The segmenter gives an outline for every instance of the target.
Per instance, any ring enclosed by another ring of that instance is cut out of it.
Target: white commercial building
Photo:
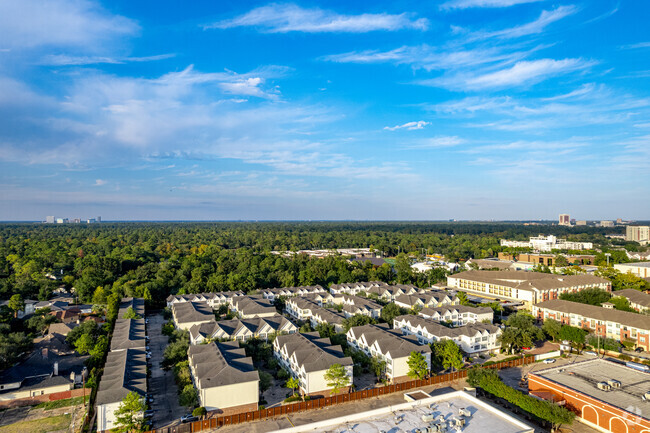
[[[507,247],[524,248],[530,248],[536,251],[569,250],[588,250],[593,249],[593,244],[589,242],[576,242],[568,241],[565,239],[559,239],[553,235],[545,236],[541,235],[537,237],[532,237],[527,241],[514,241],[502,239],[500,242],[501,246]]]
[[[646,262],[641,262],[627,263],[615,264],[614,267],[617,270],[623,273],[627,273],[629,272],[639,277],[644,278],[650,278],[650,261]]]

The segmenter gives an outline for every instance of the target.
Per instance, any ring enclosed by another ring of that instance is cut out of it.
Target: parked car
[[[531,347],[522,347],[522,350],[531,350]]]
[[[643,352],[643,348],[639,347],[638,347],[633,350],[637,353],[639,353]]]
[[[547,359],[543,360],[543,363],[547,364],[551,364],[556,362],[556,359],[552,358]]]
[[[152,410],[146,410],[144,413],[144,418],[149,418],[153,417],[154,411]]]
[[[585,351],[584,353],[585,355],[594,356],[598,356],[596,352],[590,351]]]
[[[180,419],[182,423],[186,423],[191,422],[198,421],[198,417],[191,414],[189,414],[182,416],[181,419]]]

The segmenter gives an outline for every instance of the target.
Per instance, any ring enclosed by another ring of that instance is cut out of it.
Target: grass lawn
[[[83,404],[83,396],[79,397],[76,397],[68,399],[59,400],[48,402],[44,402],[34,407],[36,408],[42,408],[46,410],[54,409],[63,407],[74,406]],[[87,399],[88,401],[88,396]]]
[[[45,433],[69,429],[71,421],[71,414],[65,414],[52,417],[37,419],[39,420],[25,421],[19,422],[5,426],[0,427],[0,433],[23,433],[27,432],[32,433]]]

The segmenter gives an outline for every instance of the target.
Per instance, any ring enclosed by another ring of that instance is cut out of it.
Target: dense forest
[[[232,290],[251,291],[262,288],[375,280],[426,285],[443,280],[445,274],[438,269],[422,274],[412,273],[409,260],[426,252],[445,255],[451,261],[495,256],[501,249],[499,239],[523,239],[543,233],[580,241],[591,241],[603,251],[612,251],[611,262],[627,261],[624,250],[638,250],[639,244],[607,239],[604,233],[623,233],[623,228],[606,229],[587,227],[573,228],[548,225],[542,226],[502,223],[332,222],[295,222],[225,223],[105,223],[93,225],[0,224],[0,300],[19,292],[25,298],[47,299],[60,284],[75,288],[79,301],[104,304],[110,294],[143,297],[160,306],[168,294]],[[270,251],[294,251],[302,249],[369,247],[383,252],[386,257],[397,257],[394,268],[387,264],[377,268],[368,263],[349,262],[346,257],[336,256],[320,259],[299,255],[288,258]],[[61,280],[53,280],[47,273],[57,276]]]

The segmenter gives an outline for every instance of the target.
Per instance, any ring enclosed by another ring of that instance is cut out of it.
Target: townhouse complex
[[[579,291],[592,288],[599,288],[611,292],[611,284],[608,280],[592,275],[558,275],[534,272],[514,271],[487,271],[471,270],[448,276],[447,281],[450,287],[487,298],[522,302],[529,309],[535,304],[547,300],[558,299],[561,293]]]
[[[106,361],[96,397],[97,431],[102,432],[116,427],[116,421],[115,412],[119,407],[125,397],[132,391],[144,397],[148,389],[147,376],[146,331],[146,323],[144,319],[125,319],[124,317],[128,310],[132,309],[139,317],[144,318],[144,300],[139,298],[123,298],[120,305],[109,352]]]
[[[532,311],[534,316],[539,320],[553,319],[565,324],[583,328],[603,337],[611,338],[620,341],[633,341],[636,347],[640,347],[646,351],[650,350],[650,319],[647,315],[604,308],[596,306],[556,299],[547,301],[534,305]]]
[[[320,338],[318,331],[311,333],[299,333],[277,336],[273,343],[274,356],[279,362],[293,377],[298,379],[301,393],[312,396],[323,395],[328,396],[334,387],[325,380],[325,373],[335,363],[343,366],[349,379],[349,384],[353,384],[353,362],[351,358],[344,356],[341,346],[333,346],[329,338]]]
[[[429,371],[431,367],[431,347],[419,345],[416,339],[391,330],[388,324],[382,325],[369,325],[353,327],[347,332],[347,341],[350,346],[365,353],[369,356],[378,358],[382,361],[386,361],[385,374],[387,379],[393,382],[398,382],[411,379],[408,375],[409,370],[408,361],[410,354],[414,352],[422,354],[426,361]]]
[[[246,294],[241,291],[226,291],[228,292],[205,293],[178,295],[171,295],[166,298],[167,306],[170,307],[175,303],[190,302],[206,302],[211,308],[215,309],[222,305],[229,305],[231,302],[233,297],[242,296]]]
[[[183,330],[187,330],[196,325],[200,325],[206,323],[215,323],[216,321],[212,308],[205,302],[181,302],[177,303],[173,303],[171,309],[174,322],[176,327]]]
[[[461,326],[474,323],[493,323],[494,313],[493,308],[487,307],[474,307],[459,305],[451,305],[431,308],[426,307],[419,311],[418,315],[437,322],[444,322],[456,326]]]
[[[404,294],[396,297],[395,302],[398,306],[408,309],[434,308],[449,305],[459,305],[460,301],[455,295],[443,290],[428,290],[426,291],[422,291],[416,294]]]
[[[405,335],[411,335],[415,337],[420,344],[431,344],[439,341],[448,340],[452,340],[466,353],[470,355],[484,355],[492,353],[498,353],[501,346],[499,341],[499,337],[502,333],[502,329],[492,324],[478,323],[474,323],[454,328],[447,327],[433,320],[418,316],[408,315],[396,317],[393,322],[394,331],[400,331]]]
[[[237,341],[191,345],[188,351],[189,365],[192,378],[194,385],[197,390],[200,404],[208,411],[220,414],[227,414],[258,409],[259,389],[259,372],[254,369],[252,359],[246,356],[244,349],[240,349]]]
[[[218,341],[229,340],[244,341],[254,338],[258,338],[266,340],[271,334],[291,334],[298,331],[296,325],[282,315],[277,314],[270,317],[260,317],[249,319],[240,319],[224,320],[204,323],[192,326],[189,330],[191,345],[201,344],[207,341]]]
[[[312,286],[302,286],[294,287],[276,288],[264,290],[262,292],[263,297],[273,302],[276,298],[281,297],[289,298],[297,296],[302,296],[323,293],[327,293],[326,289],[319,285]]]

